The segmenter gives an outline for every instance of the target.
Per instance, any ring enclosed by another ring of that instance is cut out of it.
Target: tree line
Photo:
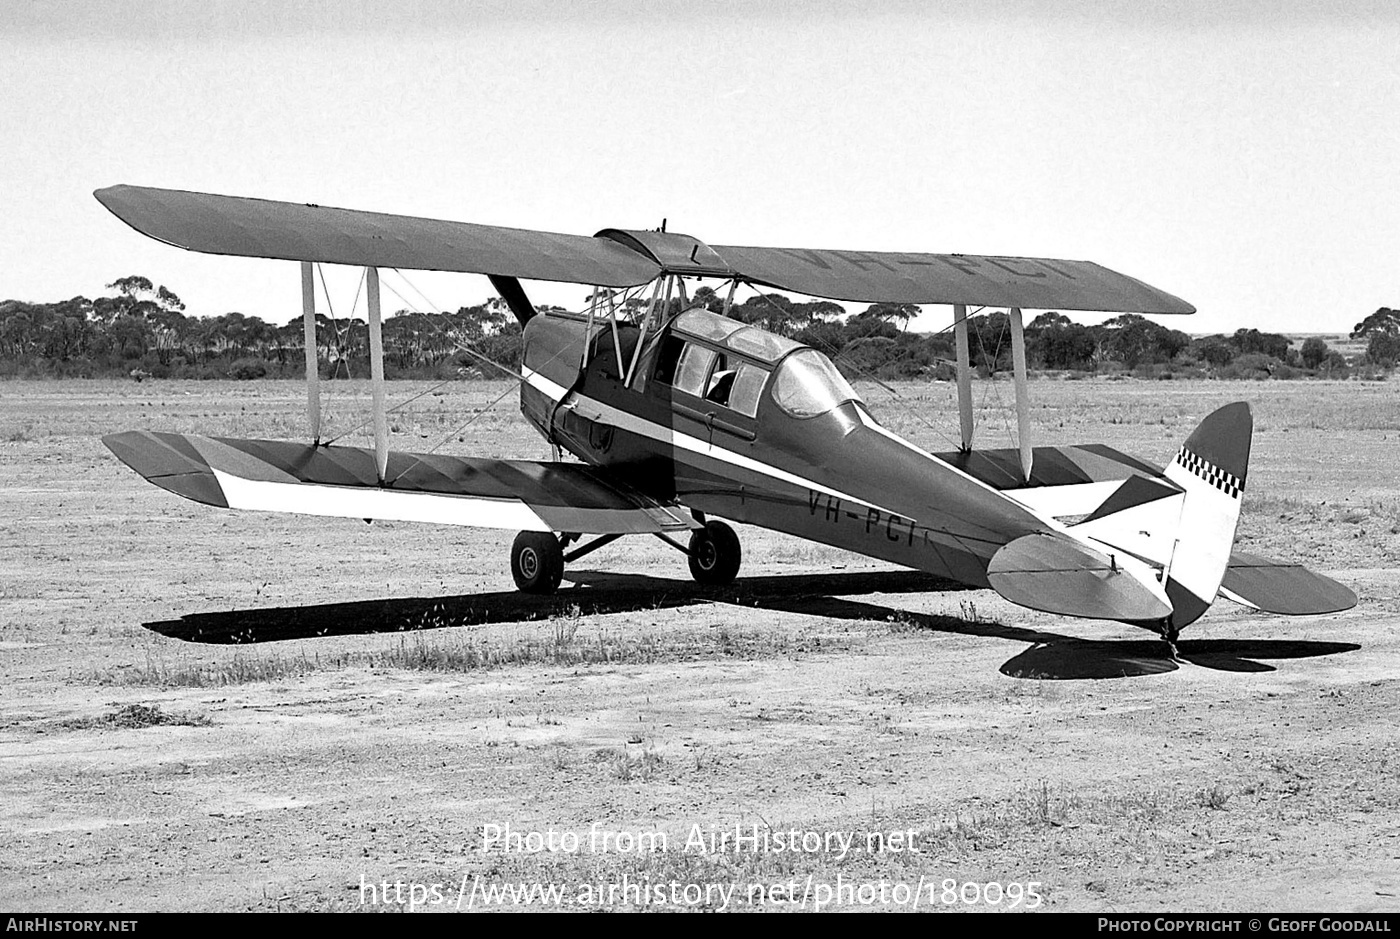
[[[281,326],[236,311],[204,318],[185,315],[185,305],[173,291],[142,276],[129,276],[107,285],[115,294],[93,300],[81,296],[55,303],[0,302],[0,375],[12,377],[93,377],[222,378],[299,377],[305,374],[305,331],[300,314]],[[520,328],[503,300],[497,298],[452,312],[428,314],[405,311],[386,317],[382,327],[387,374],[391,377],[450,376],[475,361],[462,352],[464,345],[497,362],[512,363],[519,360]],[[360,319],[333,319],[319,312],[316,316],[317,358],[323,378],[368,377],[368,324]]]
[[[1060,312],[1045,312],[1025,326],[1028,368],[1046,371],[1130,373],[1144,377],[1290,378],[1311,376],[1346,377],[1355,369],[1388,370],[1400,363],[1400,310],[1383,307],[1354,327],[1349,338],[1368,341],[1364,358],[1353,363],[1319,337],[1309,337],[1295,349],[1287,336],[1248,328],[1227,334],[1193,337],[1135,314],[1125,314],[1096,325],[1078,324]],[[947,379],[954,375],[955,341],[952,327],[934,334],[908,332],[907,325],[920,311],[912,304],[876,304],[841,318],[842,308],[828,301],[797,302],[776,293],[752,297],[731,309],[731,316],[792,337],[827,352],[844,371],[885,379],[924,377]],[[970,362],[982,376],[1010,370],[1012,357],[1009,313],[998,311],[968,317]],[[721,310],[723,305],[703,288],[696,294],[710,309]]]
[[[111,282],[108,296],[43,303],[0,301],[0,376],[210,378],[299,377],[304,374],[304,329],[301,315],[280,326],[235,311],[214,317],[190,317],[177,293],[135,274]],[[1233,378],[1322,376],[1343,377],[1356,368],[1391,369],[1400,361],[1400,310],[1383,307],[1354,326],[1351,338],[1368,342],[1363,360],[1352,362],[1315,336],[1294,348],[1286,336],[1243,328],[1229,335],[1193,337],[1137,315],[1122,315],[1097,325],[1078,324],[1059,312],[1042,313],[1026,325],[1028,363],[1032,369],[1077,372],[1127,372],[1148,377],[1172,375]],[[883,378],[949,378],[955,353],[952,329],[932,334],[908,331],[920,308],[910,304],[874,304],[854,314],[832,301],[799,302],[778,293],[752,295],[731,307],[730,316],[819,348],[850,374]],[[386,372],[390,377],[448,377],[490,373],[480,362],[482,357],[512,366],[519,362],[522,331],[504,301],[498,297],[448,313],[397,312],[383,323]],[[366,377],[368,372],[368,329],[365,321],[316,315],[317,360],[323,378]],[[972,365],[984,376],[1011,368],[1010,323],[1004,311],[969,317]],[[709,287],[701,287],[688,303],[721,312],[725,301]],[[647,302],[637,297],[624,303],[624,313],[637,314]],[[682,301],[673,298],[668,314],[681,312]]]

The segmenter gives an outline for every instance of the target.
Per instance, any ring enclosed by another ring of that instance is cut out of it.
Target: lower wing
[[[607,534],[678,532],[700,526],[686,509],[661,503],[612,477],[605,469],[578,464],[467,458],[441,455],[391,452],[383,484],[377,478],[374,450],[350,447],[319,447],[297,442],[231,439],[144,431],[130,431],[106,436],[102,440],[119,459],[153,484],[195,501],[220,507],[354,518],[432,522],[502,529]]]

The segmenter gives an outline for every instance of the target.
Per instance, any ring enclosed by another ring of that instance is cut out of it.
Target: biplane
[[[1220,596],[1260,611],[1297,615],[1336,612],[1356,604],[1352,590],[1296,564],[1232,551],[1251,454],[1252,415],[1246,403],[1230,404],[1203,418],[1165,468],[1102,445],[1032,446],[1022,310],[1187,314],[1195,308],[1175,296],[1090,262],[1038,258],[724,246],[663,230],[605,229],[589,237],[125,185],[95,192],[103,206],[140,233],[191,251],[301,262],[310,441],[228,439],[140,430],[103,437],[117,457],[156,486],[210,506],[356,518],[419,521],[518,530],[509,561],[519,590],[549,594],[559,587],[567,563],[625,535],[657,535],[685,554],[691,575],[702,584],[728,585],[741,570],[741,541],[726,520],[769,528],[996,592],[1013,603],[1054,614],[1120,621],[1156,630],[1170,643]],[[379,287],[381,268],[484,273],[523,326],[520,411],[552,448],[551,460],[522,461],[391,451],[388,446]],[[833,300],[952,306],[961,444],[950,452],[929,452],[884,426],[822,351],[727,316],[738,284]],[[361,266],[366,271],[374,447],[330,446],[321,442],[313,263]],[[975,449],[967,312],[970,305],[1009,310],[1018,436],[1016,448]],[[570,282],[595,288],[586,313],[537,312],[520,280]],[[719,312],[692,304],[687,283],[713,283],[727,296]],[[639,288],[651,298],[626,315],[613,303],[614,291]]]

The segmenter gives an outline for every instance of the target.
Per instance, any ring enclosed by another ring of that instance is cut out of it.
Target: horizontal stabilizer
[[[1064,447],[1037,447],[1033,449],[1032,477],[1027,484],[1021,467],[1019,450],[1015,448],[940,452],[935,454],[939,459],[1005,494],[1038,513],[1058,518],[1081,517],[1101,511],[1105,501],[1121,489],[1125,481],[1137,477],[1171,487],[1172,493],[1181,491],[1165,479],[1162,468],[1099,443]],[[1136,483],[1130,493],[1156,491]]]
[[[1082,520],[1081,524],[1086,524],[1131,511],[1161,500],[1168,499],[1181,493],[1181,489],[1163,482],[1158,482],[1143,476],[1136,475],[1129,478],[1107,499],[1097,508]]]
[[[1311,571],[1298,564],[1278,561],[1236,551],[1231,557],[1220,589],[1228,598],[1240,600],[1262,611],[1286,615],[1317,615],[1342,611],[1357,605],[1357,597],[1353,591],[1334,580]]]
[[[1022,536],[1003,547],[993,556],[987,570],[989,584],[1005,599],[1029,608],[1062,615],[1129,621],[1155,621],[1171,615],[1173,609],[1164,591],[1151,578],[1147,568],[1128,558],[1113,558],[1063,535],[1045,533]]]
[[[384,484],[378,481],[374,450],[350,447],[318,447],[295,442],[214,438],[131,430],[102,438],[117,457],[153,484],[195,501],[223,508],[262,510],[338,517],[431,522],[501,529],[609,534],[655,533],[687,530],[699,526],[686,510],[657,502],[598,468],[577,464],[466,458],[435,454],[390,453]]]

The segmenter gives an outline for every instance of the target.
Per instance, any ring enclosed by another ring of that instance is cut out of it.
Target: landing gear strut
[[[1179,637],[1180,628],[1174,625],[1170,616],[1162,619],[1159,625],[1159,631],[1163,639],[1167,643],[1171,659],[1177,662],[1181,661],[1178,649],[1176,644]]]
[[[564,560],[561,542],[552,532],[525,531],[518,534],[511,549],[511,570],[517,588],[525,593],[546,595],[554,593],[560,584],[564,568]]]
[[[737,575],[742,559],[742,552],[738,537],[732,528],[723,522],[712,520],[705,523],[705,527],[694,531],[691,537],[688,551],[689,569],[695,581],[706,586],[723,586],[732,583]]]

